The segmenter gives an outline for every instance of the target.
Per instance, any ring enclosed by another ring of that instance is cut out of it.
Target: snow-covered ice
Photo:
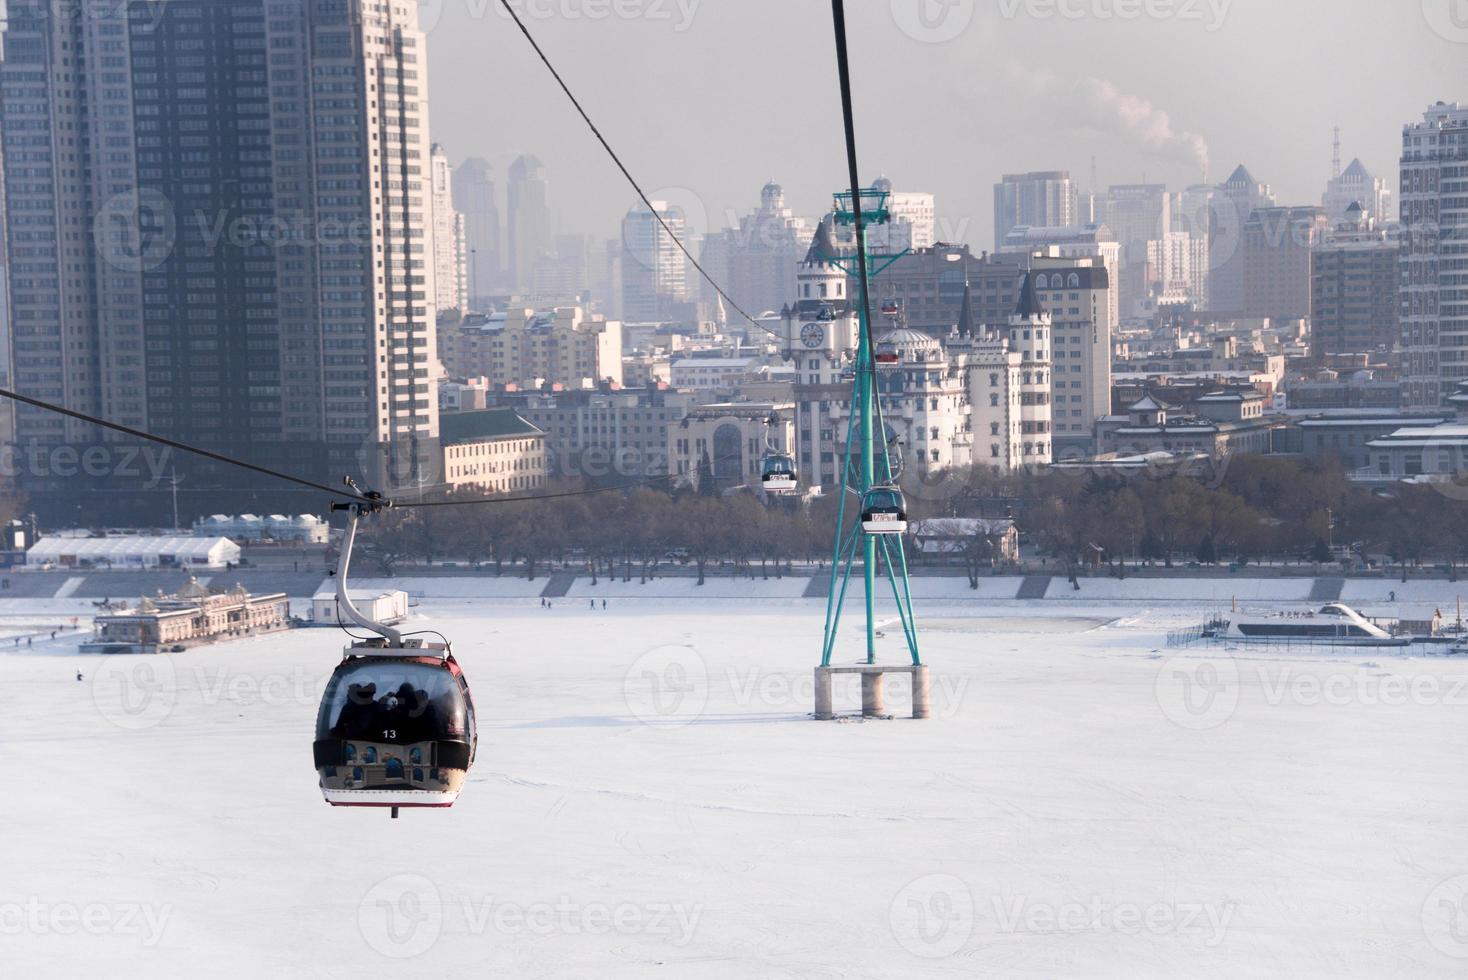
[[[0,655],[7,696],[0,732],[13,764],[0,847],[0,973],[18,977],[496,976],[521,977],[1458,976],[1468,974],[1468,658],[1369,651],[1286,655],[1164,648],[1164,631],[1203,618],[1213,603],[1157,610],[1132,597],[1089,603],[920,601],[924,658],[933,667],[933,720],[906,719],[907,695],[889,680],[890,721],[815,723],[808,718],[824,600],[802,599],[790,580],[761,586],[764,603],[678,597],[621,600],[633,587],[578,588],[549,611],[523,599],[422,598],[411,624],[447,632],[473,684],[481,732],[478,762],[453,810],[402,814],[329,808],[320,798],[309,752],[317,698],[341,651],[338,633],[308,629],[157,657],[82,657],[70,639]],[[843,660],[855,657],[857,620],[849,611]],[[879,640],[884,658],[902,659],[899,632]],[[586,594],[612,596],[608,611],[586,609]],[[856,708],[855,684],[837,688],[841,706]]]

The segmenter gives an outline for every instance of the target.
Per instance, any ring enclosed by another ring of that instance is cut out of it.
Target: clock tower
[[[797,297],[782,310],[785,357],[794,369],[794,386],[797,464],[813,485],[838,485],[833,412],[839,413],[849,398],[851,381],[846,373],[854,359],[859,326],[858,315],[847,294],[847,275],[832,259],[838,254],[831,233],[831,217],[827,217],[818,227],[809,250],[797,270]]]
[[[818,227],[807,254],[797,268],[797,297],[783,312],[785,331],[785,354],[792,359],[819,353],[838,361],[854,349],[856,340],[856,314],[847,297],[847,275],[830,259],[837,254],[831,234],[830,219],[826,218]]]

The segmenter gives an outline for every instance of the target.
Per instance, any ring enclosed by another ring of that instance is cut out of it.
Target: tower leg
[[[874,602],[875,541],[872,536],[863,534],[864,559],[863,563],[866,624],[866,662],[871,665],[876,663],[875,638]]]
[[[830,720],[834,717],[833,708],[833,683],[831,671],[818,665],[814,670],[814,716],[816,720]]]
[[[919,665],[914,668],[912,674],[912,718],[917,719],[926,719],[930,717],[930,678],[928,665]]]
[[[885,717],[884,675],[880,673],[863,673],[862,678],[862,711],[863,717]]]

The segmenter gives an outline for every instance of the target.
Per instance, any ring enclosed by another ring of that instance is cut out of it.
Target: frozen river
[[[480,725],[479,760],[453,810],[386,813],[329,808],[319,797],[310,751],[317,698],[341,651],[339,632],[307,629],[160,657],[81,657],[70,639],[0,654],[8,696],[0,736],[16,766],[0,841],[0,954],[7,976],[219,977],[460,976],[550,978],[1388,975],[1461,978],[1468,970],[1468,659],[1368,651],[1284,655],[1163,647],[1165,630],[1203,619],[1212,606],[947,601],[919,607],[925,660],[933,669],[933,719],[907,720],[905,691],[889,687],[890,721],[809,721],[823,602],[787,596],[752,605],[716,600],[619,601],[593,611],[576,595],[555,603],[423,598],[412,624],[446,632],[473,685]],[[883,657],[901,660],[899,632],[880,640]],[[839,707],[857,707],[856,682],[837,689]]]

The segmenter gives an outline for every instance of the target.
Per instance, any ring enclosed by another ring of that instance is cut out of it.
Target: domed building
[[[877,339],[877,349],[883,353],[895,355],[897,359],[894,363],[881,365],[884,371],[921,366],[946,360],[942,343],[930,335],[904,327],[882,333]]]
[[[877,364],[877,387],[882,399],[883,419],[890,436],[896,435],[906,471],[919,475],[946,468],[968,466],[971,454],[971,436],[968,418],[968,398],[964,362],[952,359],[941,341],[925,333],[900,326],[876,337],[877,351],[882,360]]]

